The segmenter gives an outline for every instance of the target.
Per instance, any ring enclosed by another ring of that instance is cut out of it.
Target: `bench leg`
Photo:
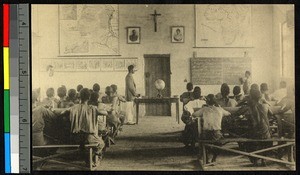
[[[294,146],[292,145],[289,147],[290,151],[289,149],[288,160],[290,162],[294,162]]]
[[[203,164],[203,168],[206,164],[207,158],[206,147],[205,149],[205,144],[202,144],[202,154]]]
[[[92,148],[89,148],[89,166],[90,170],[93,170],[93,152]]]

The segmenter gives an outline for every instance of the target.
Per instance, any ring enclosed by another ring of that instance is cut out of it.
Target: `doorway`
[[[145,75],[144,73],[145,79],[145,89],[146,95],[148,98],[152,98],[157,97],[157,93],[158,93],[157,89],[155,88],[155,84],[154,82],[158,79],[162,79],[165,83],[165,87],[163,91],[162,92],[163,97],[170,97],[171,93],[170,76],[171,73],[170,68],[170,54],[146,54],[144,55],[145,65]],[[146,116],[170,116],[171,114],[171,108],[170,104],[147,104],[146,107]]]

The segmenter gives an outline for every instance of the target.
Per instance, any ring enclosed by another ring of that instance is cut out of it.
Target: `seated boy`
[[[59,97],[60,98],[58,104],[58,108],[67,108],[65,107],[69,104],[68,103],[66,100],[66,94],[67,92],[65,87],[62,86],[57,89],[57,94]]]
[[[197,127],[197,123],[191,116],[194,112],[196,108],[196,110],[201,108],[205,103],[201,96],[201,91],[200,87],[196,86],[193,93],[194,99],[194,100],[188,102],[184,107],[184,111],[181,119],[186,125],[182,135],[183,143],[184,143],[186,147],[190,144],[193,149],[195,148],[195,144],[198,137]]]
[[[76,99],[76,90],[74,89],[69,89],[68,94],[68,96],[66,98],[66,108],[73,106],[75,105],[73,104],[78,104],[79,102],[80,101]]]
[[[213,94],[209,94],[206,99],[206,102],[207,106],[205,106],[199,110],[195,112],[192,116],[195,117],[199,117],[203,119],[203,126],[201,135],[202,139],[207,140],[211,140],[218,141],[223,138],[223,136],[221,132],[221,128],[222,118],[225,116],[229,116],[230,114],[229,112],[225,110],[221,107],[219,107],[215,100],[215,98]],[[217,150],[213,149],[211,149],[211,151],[213,155],[212,162],[216,161],[217,156],[218,154]]]
[[[233,95],[234,93],[233,99],[236,100],[237,104],[238,103],[242,100],[243,100],[244,96],[241,92],[241,87],[239,86],[235,86],[233,89]]]
[[[100,155],[100,158],[102,153],[101,153],[104,146],[104,143],[101,137],[98,136],[98,121],[97,116],[100,115],[107,115],[106,111],[99,111],[96,106],[88,105],[88,101],[90,97],[90,94],[88,89],[87,88],[83,88],[80,92],[80,97],[81,103],[77,104],[66,111],[67,112],[69,112],[70,121],[71,125],[70,132],[71,130],[71,142],[82,145],[87,144],[97,143],[97,147],[94,149],[95,153],[95,158],[99,157]]]
[[[190,81],[186,86],[187,92],[185,92],[181,95],[180,96],[180,100],[183,104],[183,106],[193,99],[193,85]]]
[[[57,108],[58,98],[57,100],[54,96],[54,89],[52,88],[48,88],[46,92],[47,97],[42,101],[42,105],[47,108]]]
[[[221,96],[222,96],[221,98],[217,100],[217,103],[222,107],[236,107],[238,103],[233,99],[231,99],[229,98],[230,90],[229,86],[225,83],[224,82],[221,86]]]

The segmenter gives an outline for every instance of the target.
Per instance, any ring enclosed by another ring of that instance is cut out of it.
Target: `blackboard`
[[[222,83],[226,83],[230,85],[235,85],[240,84],[239,79],[240,77],[244,77],[244,73],[248,70],[251,71],[251,58],[247,57],[234,57],[230,58],[226,57],[222,58],[212,57],[202,57],[200,58],[191,58],[190,64],[191,72],[191,81],[196,85],[221,85]]]

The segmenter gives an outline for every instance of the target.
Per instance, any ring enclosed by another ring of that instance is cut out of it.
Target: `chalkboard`
[[[214,57],[203,57],[199,58],[191,58],[190,64],[191,72],[191,81],[196,85],[221,85],[222,83],[226,83],[230,85],[233,85],[240,84],[239,79],[240,77],[244,77],[244,73],[248,70],[251,71],[251,58],[247,57],[220,58]]]

